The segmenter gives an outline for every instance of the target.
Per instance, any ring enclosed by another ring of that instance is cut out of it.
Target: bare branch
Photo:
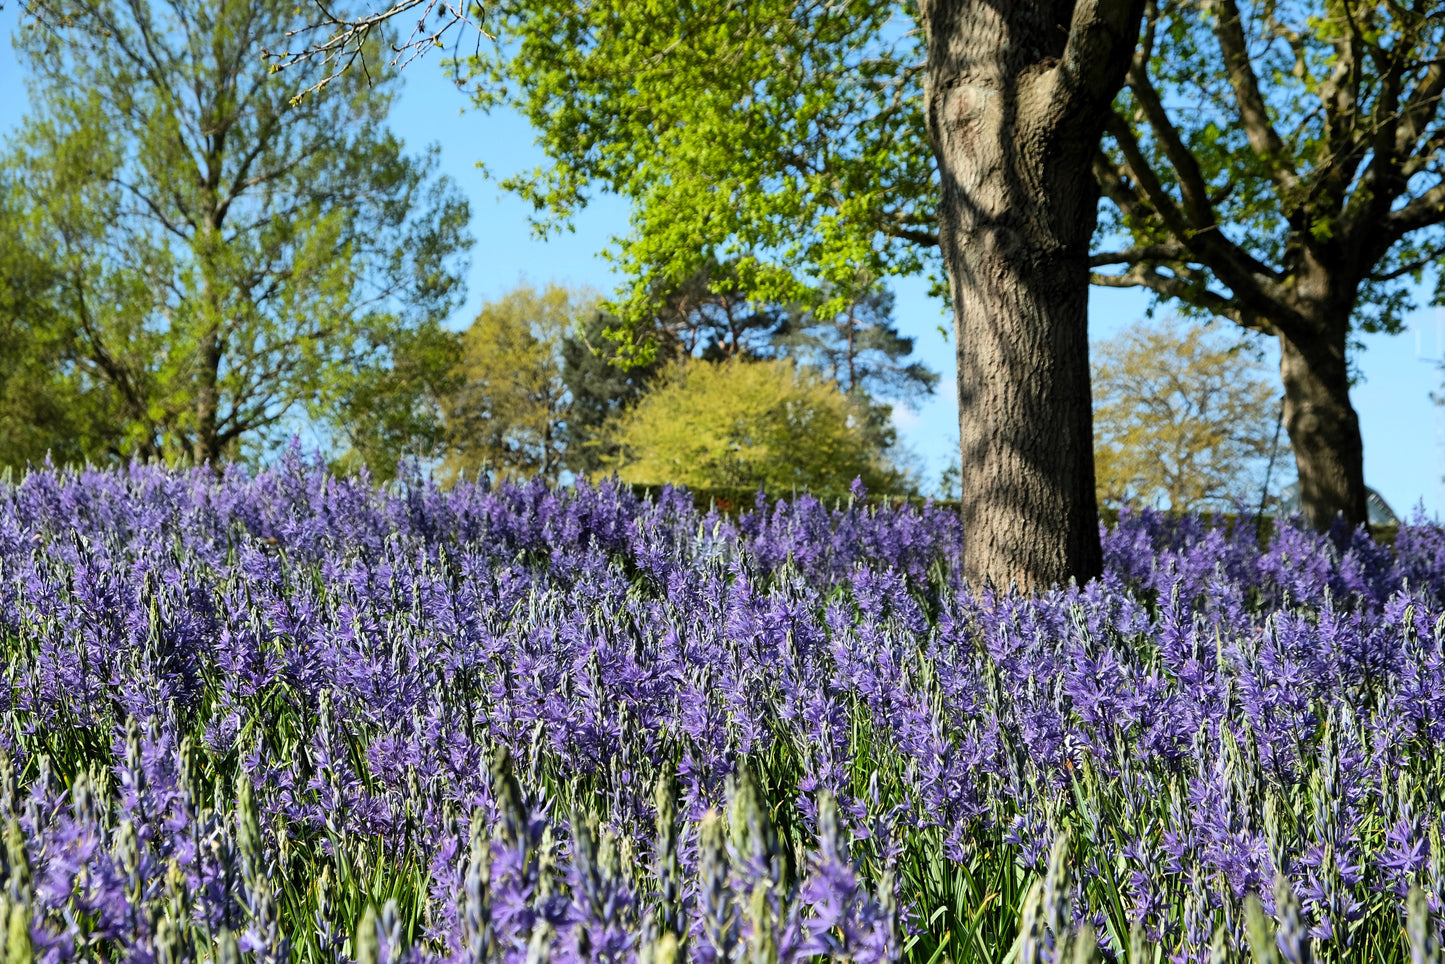
[[[300,65],[319,66],[324,72],[322,78],[296,95],[296,100],[322,89],[355,64],[366,70],[365,48],[374,31],[403,16],[414,14],[418,17],[404,42],[389,44],[393,57],[386,63],[393,67],[404,67],[434,48],[445,46],[442,39],[455,28],[471,27],[475,29],[479,46],[482,37],[495,39],[480,26],[484,10],[473,2],[469,12],[466,0],[395,0],[386,9],[357,16],[334,12],[321,0],[312,0],[321,17],[312,24],[286,32],[287,41],[325,34],[324,39],[311,40],[299,51],[274,51],[263,49],[263,56],[271,61],[273,71]],[[440,26],[426,27],[434,13]]]

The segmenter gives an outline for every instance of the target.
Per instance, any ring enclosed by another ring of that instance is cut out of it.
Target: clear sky
[[[544,240],[534,237],[527,221],[528,205],[500,191],[477,167],[480,162],[496,178],[544,163],[529,125],[516,115],[484,115],[468,110],[467,98],[444,76],[436,58],[414,62],[405,72],[406,87],[393,112],[391,125],[411,146],[439,145],[442,171],[456,181],[471,201],[474,236],[467,303],[453,321],[463,327],[484,300],[497,297],[523,279],[540,284],[554,280],[612,290],[620,280],[602,253],[611,239],[628,231],[628,208],[615,198],[598,198],[574,220],[573,231]],[[1363,377],[1352,396],[1363,427],[1367,479],[1403,517],[1419,502],[1432,517],[1445,511],[1445,410],[1431,403],[1430,394],[1441,385],[1440,369],[1430,360],[1445,357],[1445,314],[1426,306],[1410,317],[1411,331],[1399,336],[1366,336],[1356,363]],[[924,462],[926,487],[933,487],[946,464],[956,456],[958,435],[952,343],[941,336],[937,326],[953,327],[937,300],[929,298],[922,279],[904,279],[893,284],[897,296],[895,318],[901,331],[916,338],[916,356],[943,375],[936,395],[916,413],[901,411],[895,415],[902,439]],[[1094,289],[1090,303],[1092,338],[1106,338],[1142,318],[1150,301],[1142,292]],[[7,49],[0,60],[0,131],[16,126],[25,109],[24,88],[13,54]],[[0,33],[9,36],[15,21],[15,4],[7,4],[0,16]],[[1283,482],[1293,478],[1293,465],[1285,465]]]

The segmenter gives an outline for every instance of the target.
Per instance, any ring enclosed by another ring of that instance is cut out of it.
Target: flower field
[[[1105,537],[1105,579],[1035,599],[959,584],[960,525],[944,510],[825,506],[806,498],[729,517],[698,512],[686,492],[642,500],[625,488],[371,486],[337,478],[295,454],[265,473],[36,472],[0,491],[0,625],[6,653],[0,759],[0,913],[5,961],[251,961],[764,962],[1321,961],[1438,962],[1445,872],[1445,529],[1404,526],[1392,546],[1283,528],[1261,552],[1252,522],[1221,528],[1144,513],[1125,516]]]

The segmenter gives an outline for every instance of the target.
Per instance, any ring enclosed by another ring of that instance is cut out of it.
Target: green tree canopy
[[[1158,324],[1130,329],[1092,346],[1096,482],[1101,503],[1117,506],[1130,502],[1167,507],[1176,511],[1224,511],[1258,499],[1265,466],[1276,437],[1279,402],[1268,370],[1251,344],[1196,325],[1181,329],[1175,325]]]
[[[867,428],[867,412],[830,381],[787,360],[709,362],[688,360],[674,364],[664,382],[615,419],[609,434],[618,451],[605,466],[627,481],[648,484],[681,484],[699,488],[760,487],[777,492],[795,488],[816,493],[843,493],[856,477],[874,491],[912,490],[911,482],[893,464]]]
[[[500,41],[494,52],[470,63],[481,106],[513,105],[531,121],[552,164],[504,183],[537,205],[542,226],[556,227],[587,202],[590,192],[603,187],[634,202],[633,234],[619,242],[622,265],[636,283],[620,308],[630,321],[651,321],[668,298],[692,290],[719,264],[727,264],[742,295],[771,304],[810,298],[821,281],[850,285],[860,268],[876,276],[938,267],[934,221],[935,175],[921,111],[922,39],[904,8],[888,0],[852,0],[843,4],[768,0],[741,6],[710,2],[659,12],[619,0],[579,7],[569,2],[508,0],[488,7]]]
[[[334,469],[344,471],[365,466],[373,479],[394,479],[402,460],[431,461],[444,451],[447,441],[444,401],[460,388],[461,337],[457,333],[429,324],[395,332],[388,348],[390,358],[384,366],[336,373],[315,409],[343,414],[348,421],[339,437],[345,446],[334,461]]]
[[[105,456],[106,398],[69,362],[77,336],[73,326],[55,310],[51,296],[58,279],[53,270],[29,245],[27,215],[17,202],[24,196],[11,173],[0,173],[0,243],[0,465],[15,467],[41,463],[49,456],[58,464],[81,462]]]
[[[430,178],[431,159],[409,157],[384,123],[398,81],[393,72],[351,73],[303,98],[311,77],[300,70],[271,75],[260,54],[305,22],[295,5],[277,0],[163,0],[57,0],[19,29],[17,47],[29,68],[32,112],[12,144],[9,165],[22,185],[29,238],[55,278],[45,300],[64,329],[65,361],[88,392],[98,393],[113,418],[107,447],[116,454],[211,460],[265,444],[308,408],[352,444],[377,429],[368,378],[391,379],[399,342],[441,338],[440,323],[461,294],[457,257],[466,248],[467,207],[448,183]],[[387,431],[426,435],[426,411],[398,403],[386,409]]]

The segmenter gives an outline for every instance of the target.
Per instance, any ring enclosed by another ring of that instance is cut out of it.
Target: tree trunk
[[[196,422],[192,455],[194,463],[198,466],[216,462],[219,458],[218,425],[219,391],[218,381],[221,352],[220,334],[214,322],[202,337],[198,350],[199,373],[197,377],[195,411]]]
[[[224,314],[222,284],[215,266],[217,253],[226,247],[221,232],[225,211],[219,200],[219,187],[224,155],[225,134],[221,133],[207,140],[210,148],[206,157],[205,178],[199,186],[205,199],[205,213],[199,231],[191,242],[199,260],[202,278],[202,304],[207,317],[197,350],[199,369],[196,387],[195,415],[196,423],[192,454],[195,465],[215,464],[220,460],[219,427],[219,372],[225,349],[222,329]]]
[[[925,0],[922,11],[929,44],[924,107],[941,180],[938,235],[954,301],[960,417],[965,578],[1033,590],[1097,575],[1102,567],[1094,477],[1087,330],[1090,239],[1096,223],[1098,190],[1091,168],[1109,104],[1122,82],[1141,16],[1139,3],[1108,13],[1105,3],[991,3],[974,0]],[[1071,49],[1078,33],[1108,16],[1106,47],[1084,65]],[[1088,79],[1093,92],[1072,98],[1064,88],[1091,71],[1109,74]]]
[[[1352,526],[1367,522],[1367,497],[1363,468],[1363,446],[1357,414],[1350,403],[1347,355],[1348,309],[1343,316],[1320,325],[1319,330],[1296,340],[1281,332],[1279,338],[1281,352],[1280,369],[1285,390],[1284,421],[1295,454],[1303,512],[1309,524],[1317,530],[1327,530],[1339,515]]]
[[[194,411],[196,422],[192,444],[192,458],[196,466],[216,463],[220,458],[219,437],[219,370],[224,352],[221,327],[222,303],[213,269],[208,260],[218,230],[216,223],[208,220],[200,244],[202,255],[202,306],[207,315],[205,328],[201,335],[197,348],[198,373],[196,378]]]

